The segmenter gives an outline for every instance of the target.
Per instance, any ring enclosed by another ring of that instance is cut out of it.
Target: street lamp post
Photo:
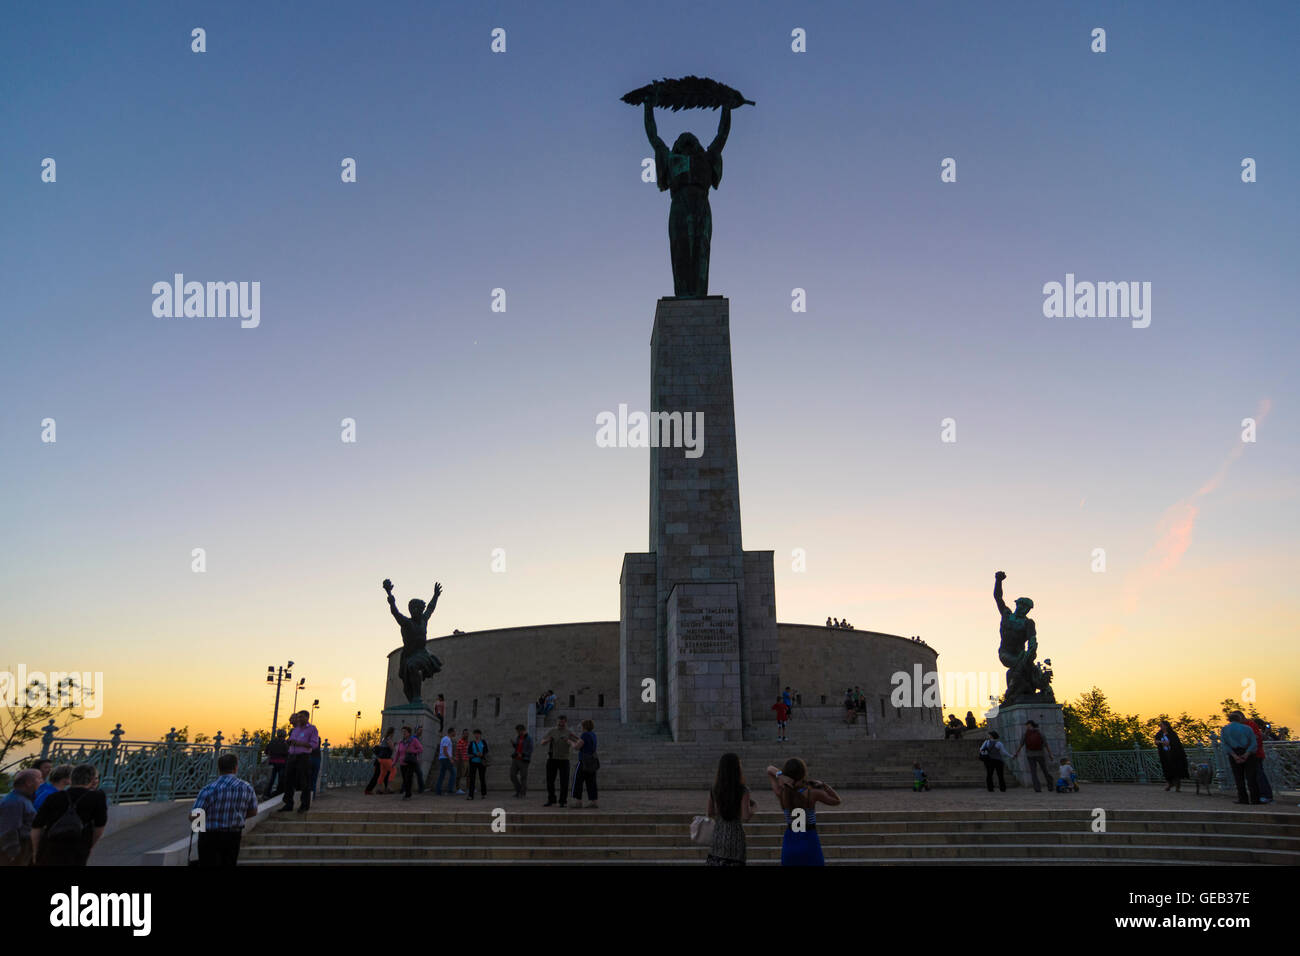
[[[266,678],[266,683],[275,685],[276,691],[272,722],[270,732],[269,739],[274,739],[278,721],[278,711],[280,700],[281,682],[292,680],[291,670],[295,663],[290,660],[287,665],[277,668],[273,666],[268,666],[268,672]]]
[[[357,725],[362,711],[357,711],[354,718],[354,731],[353,735],[354,757],[359,751],[359,744],[357,738]]]
[[[298,692],[303,689],[305,689],[305,677],[300,679],[295,686],[294,691],[293,712],[297,713],[296,703]]]

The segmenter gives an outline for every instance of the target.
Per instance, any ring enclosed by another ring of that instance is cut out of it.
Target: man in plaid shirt
[[[218,758],[219,777],[200,791],[191,810],[190,820],[201,820],[198,839],[199,866],[234,866],[237,861],[245,819],[255,816],[259,807],[256,793],[252,785],[236,776],[237,756],[227,753]]]

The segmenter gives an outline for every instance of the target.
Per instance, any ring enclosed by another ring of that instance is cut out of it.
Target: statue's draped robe
[[[670,250],[674,280],[674,295],[680,297],[702,297],[707,296],[712,225],[708,190],[719,186],[723,170],[721,148],[704,148],[696,141],[682,152],[658,146],[655,150],[656,178],[660,190],[671,190],[672,197],[669,220]]]
[[[403,682],[404,692],[409,703],[420,700],[423,680],[439,672],[441,668],[441,662],[427,651],[427,619],[422,616],[412,618],[402,614],[390,605],[390,611],[399,624],[403,641],[403,648],[399,660],[398,676]]]

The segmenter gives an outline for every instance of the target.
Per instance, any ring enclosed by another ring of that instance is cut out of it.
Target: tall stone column
[[[659,300],[651,342],[651,399],[649,552],[625,556],[621,602],[623,613],[621,656],[625,702],[637,668],[654,676],[658,691],[654,720],[669,725],[676,740],[740,740],[756,714],[767,717],[767,706],[778,690],[778,660],[771,552],[746,553],[742,546],[730,341],[728,300],[720,296],[686,299],[666,298]],[[647,612],[653,586],[653,640]],[[625,705],[625,719],[631,719],[632,706]],[[647,653],[653,647],[653,670]]]

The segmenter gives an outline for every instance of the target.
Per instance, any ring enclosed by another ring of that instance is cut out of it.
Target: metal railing
[[[1073,766],[1080,779],[1095,782],[1120,782],[1137,783],[1158,782],[1164,779],[1157,750],[1135,746],[1130,750],[1073,751]],[[1275,790],[1300,790],[1300,741],[1266,741],[1263,769]],[[1209,766],[1213,775],[1213,785],[1221,792],[1235,792],[1236,788],[1227,749],[1216,740],[1211,746],[1185,746],[1185,752],[1194,778],[1197,765],[1204,763]]]
[[[162,741],[125,741],[121,723],[117,724],[109,740],[85,738],[55,738],[57,729],[53,721],[44,727],[40,757],[58,764],[92,764],[99,772],[100,786],[112,804],[165,801],[195,797],[201,788],[218,776],[217,759],[228,752],[238,756],[237,776],[251,783],[259,794],[264,793],[271,777],[271,766],[262,760],[261,746],[243,734],[239,741],[226,742],[220,731],[210,743],[191,743],[177,740],[174,727]],[[322,742],[320,767],[315,791],[366,782],[371,771],[371,759],[332,753],[328,740]]]

